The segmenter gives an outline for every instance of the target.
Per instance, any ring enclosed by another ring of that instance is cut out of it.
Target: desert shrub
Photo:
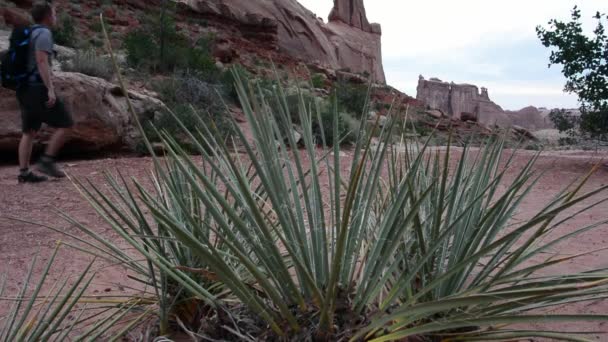
[[[341,145],[348,145],[353,143],[356,139],[357,131],[353,131],[358,128],[353,117],[348,114],[342,113],[335,115],[333,111],[326,109],[321,111],[320,116],[320,121],[318,117],[313,117],[313,135],[318,144],[322,144],[324,141],[327,146],[333,146],[335,142],[340,142]],[[338,135],[335,139],[334,136],[334,119],[337,115]]]
[[[248,70],[239,64],[235,64],[232,68],[223,72],[220,81],[223,86],[227,98],[231,103],[235,104],[239,104],[239,99],[236,87],[236,83],[237,81],[234,76],[236,72],[236,74],[243,79],[250,79],[251,75]]]
[[[334,90],[338,100],[339,110],[350,114],[359,120],[367,118],[367,108],[364,108],[368,97],[368,85],[350,83],[344,80],[339,80],[334,85],[335,89]]]
[[[291,122],[301,128],[308,129],[304,125],[309,124],[312,130],[312,134],[315,142],[319,145],[333,146],[335,142],[339,141],[341,145],[348,145],[353,143],[356,139],[356,135],[359,129],[360,122],[349,114],[341,113],[335,116],[332,107],[333,99],[325,99],[318,97],[302,89],[292,89],[287,91],[285,96],[286,112],[289,113]],[[279,112],[275,112],[277,121],[282,132],[286,133],[289,129],[288,125],[281,120]],[[338,139],[334,141],[334,116],[338,117]],[[306,113],[312,113],[309,120],[302,120],[302,109]],[[282,106],[278,103],[272,103],[275,107]],[[269,102],[272,102],[273,94],[271,94]]]
[[[179,73],[156,84],[155,89],[159,94],[161,99],[173,113],[165,111],[155,120],[154,125],[172,135],[178,135],[183,132],[181,123],[195,132],[204,122],[208,123],[213,122],[220,135],[227,139],[232,135],[234,129],[221,97],[223,90],[221,85],[208,83],[198,73],[192,72]],[[181,121],[176,121],[175,115]]]
[[[572,146],[577,144],[578,143],[578,139],[574,137],[560,137],[558,140],[558,145],[561,146]]]
[[[143,30],[134,30],[126,35],[124,43],[127,54],[127,61],[130,65],[139,69],[152,69],[156,64],[155,58],[151,58],[150,55],[155,53],[157,47],[156,43],[151,35]]]
[[[146,18],[142,27],[128,33],[124,42],[124,46],[127,53],[127,60],[130,65],[143,71],[172,72],[179,70],[193,70],[208,81],[215,83],[221,79],[222,75],[215,65],[215,61],[210,53],[211,37],[203,37],[192,43],[190,38],[176,30],[174,21],[170,16],[166,16],[161,20]]]
[[[68,13],[63,13],[59,15],[57,27],[53,29],[53,38],[56,44],[70,47],[74,47],[77,43],[77,39],[76,22]]]
[[[543,149],[542,146],[542,145],[535,143],[529,143],[524,146],[525,151],[526,150],[535,151],[539,151]]]
[[[325,84],[325,78],[323,74],[321,74],[317,73],[312,76],[311,79],[312,86],[315,88],[324,88]]]
[[[85,51],[78,50],[71,60],[63,63],[62,67],[64,71],[81,73],[90,76],[102,78],[107,80],[111,80],[114,74],[113,66],[109,58],[98,55],[95,50],[90,49]]]

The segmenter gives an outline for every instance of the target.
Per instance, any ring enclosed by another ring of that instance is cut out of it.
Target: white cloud
[[[568,19],[571,11],[575,4],[581,9],[589,30],[595,22],[591,18],[597,10],[608,10],[605,0],[462,0],[458,1],[438,0],[413,1],[395,0],[365,0],[369,21],[381,23],[383,30],[383,54],[385,61],[390,61],[390,65],[385,64],[388,82],[414,96],[419,73],[424,73],[428,77],[436,76],[461,83],[474,83],[488,78],[493,81],[480,84],[489,88],[495,99],[503,99],[509,103],[498,103],[509,108],[514,108],[522,103],[516,97],[535,102],[529,104],[549,106],[551,101],[576,106],[575,97],[561,93],[565,80],[555,77],[556,71],[547,71],[543,55],[538,66],[538,81],[531,83],[511,74],[514,65],[526,63],[528,51],[521,51],[522,55],[511,60],[494,61],[481,58],[480,53],[497,46],[514,46],[519,42],[536,40],[535,26],[544,25],[552,18]],[[326,18],[333,5],[333,0],[298,0],[305,6],[320,16]]]
[[[583,14],[590,18],[597,10],[608,9],[604,0],[512,0],[508,1],[486,0],[462,0],[458,1],[438,0],[413,1],[395,0],[367,0],[365,3],[369,21],[381,23],[383,28],[383,55],[388,58],[421,56],[437,53],[444,53],[493,41],[526,39],[535,36],[535,28],[540,24],[545,24],[552,18],[567,18],[575,3],[583,10]],[[304,5],[320,16],[326,18],[333,5],[332,0],[298,0]]]

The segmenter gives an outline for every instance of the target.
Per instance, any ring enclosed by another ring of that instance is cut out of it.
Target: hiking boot
[[[38,183],[43,182],[48,180],[48,178],[44,176],[37,175],[30,171],[28,171],[28,172],[20,174],[18,177],[18,182],[23,184],[24,183]]]
[[[62,178],[66,177],[66,174],[58,168],[55,162],[51,160],[41,159],[39,163],[37,165],[37,169],[42,173],[51,177],[58,178]]]

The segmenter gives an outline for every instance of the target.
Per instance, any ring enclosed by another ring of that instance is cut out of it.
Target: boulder
[[[528,130],[525,128],[517,125],[513,125],[512,128],[513,131],[517,137],[521,137],[535,141],[538,141],[537,137]]]
[[[446,116],[444,114],[441,110],[435,109],[430,109],[432,110],[427,110],[425,113],[430,116],[437,119],[440,119]]]
[[[135,150],[140,140],[140,135],[135,127],[133,119],[127,110],[126,96],[120,88],[102,79],[75,73],[61,73],[55,73],[55,83],[58,94],[63,100],[74,118],[75,124],[69,145],[65,147],[78,153],[101,152],[109,150],[127,149]],[[16,153],[17,148],[21,134],[21,122],[19,106],[14,93],[5,89],[0,89],[0,153]],[[143,120],[153,119],[157,112],[161,110],[163,106],[162,102],[152,97],[134,92],[129,92],[128,96],[131,100],[137,115]],[[50,136],[50,129],[44,128],[39,136],[40,143],[44,144]]]

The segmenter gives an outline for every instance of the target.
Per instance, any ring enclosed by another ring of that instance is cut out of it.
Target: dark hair
[[[32,8],[31,13],[32,19],[33,17],[34,22],[38,24],[45,20],[47,16],[51,15],[52,11],[52,7],[51,3],[47,1],[43,1],[43,2],[36,3]]]

